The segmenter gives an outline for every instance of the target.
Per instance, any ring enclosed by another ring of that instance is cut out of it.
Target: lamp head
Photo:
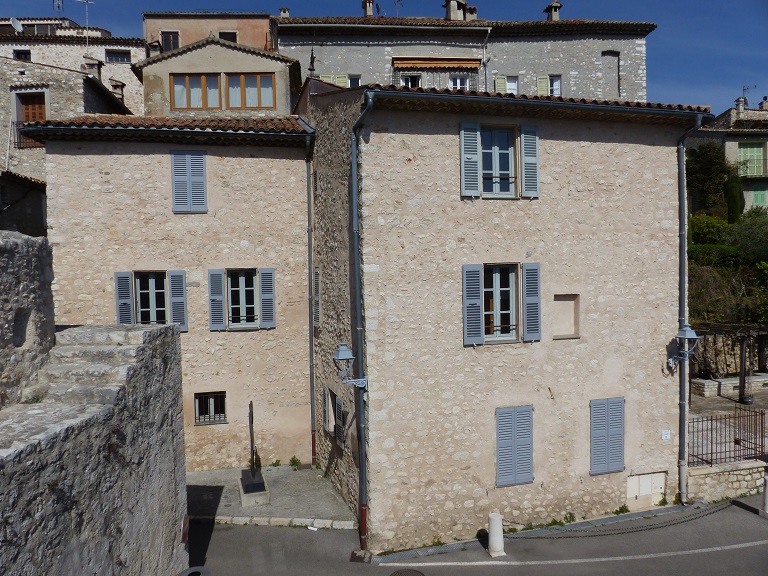
[[[351,350],[348,347],[347,343],[342,342],[333,355],[333,361],[339,375],[343,379],[347,377],[351,371],[353,360],[354,362],[355,357]]]

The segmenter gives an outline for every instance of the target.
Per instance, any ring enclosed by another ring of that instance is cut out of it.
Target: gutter
[[[351,190],[350,209],[352,216],[353,302],[355,317],[355,374],[357,378],[364,378],[364,341],[362,307],[360,232],[359,227],[359,208],[358,154],[359,136],[359,131],[362,126],[364,118],[373,109],[374,92],[365,91],[366,106],[352,127],[350,134],[351,146]],[[358,428],[359,471],[359,510],[360,544],[362,550],[367,550],[367,474],[365,389],[357,387],[358,395],[356,404]]]
[[[703,114],[698,114],[694,127],[685,132],[678,141],[677,149],[678,171],[679,236],[679,285],[678,289],[679,303],[679,328],[681,332],[687,323],[687,198],[685,164],[685,140],[702,126]],[[679,491],[681,503],[685,506],[687,499],[687,376],[688,359],[685,355],[679,363],[679,450],[678,461]],[[684,340],[681,345],[683,350],[687,347]]]

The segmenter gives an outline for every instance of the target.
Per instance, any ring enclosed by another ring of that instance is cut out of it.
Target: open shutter
[[[327,386],[324,386],[323,393],[323,424],[325,432],[330,432],[329,407],[329,390]]]
[[[275,292],[275,272],[273,268],[260,268],[259,273],[260,305],[260,328],[276,328]]]
[[[506,76],[501,75],[497,75],[494,79],[494,84],[495,92],[500,93],[506,93],[507,84],[506,80]]]
[[[539,163],[538,128],[535,126],[521,126],[521,133],[522,163],[522,183],[521,196],[525,198],[539,198]]]
[[[216,269],[208,271],[209,307],[209,330],[216,331],[226,330],[227,326],[227,318],[225,308],[225,299],[224,301],[226,275],[225,270]]]
[[[188,332],[187,314],[186,293],[185,271],[181,270],[168,271],[168,277],[170,289],[170,317],[171,323],[179,324],[180,332]]]
[[[461,165],[461,197],[479,197],[481,194],[481,151],[480,124],[476,122],[462,122],[460,129]]]
[[[497,424],[497,471],[496,486],[503,486],[533,482],[533,424],[532,419],[533,407],[529,405],[509,408],[500,408],[496,410]]]
[[[394,68],[392,74],[392,84],[396,86],[400,86],[401,84],[401,73],[400,69]]]
[[[320,268],[316,267],[313,274],[313,327],[319,327],[321,322],[320,297]]]
[[[340,396],[336,396],[334,409],[335,419],[334,432],[337,443],[342,449],[344,447],[345,429],[343,400]]]
[[[114,275],[115,283],[116,305],[116,318],[118,324],[135,324],[133,296],[132,272],[116,272]]]
[[[464,346],[479,345],[483,345],[484,341],[483,318],[483,304],[482,300],[483,294],[482,284],[483,274],[483,265],[480,264],[476,265],[462,265],[462,271],[463,293],[463,310]]]
[[[522,263],[522,270],[523,320],[523,341],[540,341],[542,336],[541,333],[541,310],[540,263]]]
[[[608,399],[590,400],[590,474],[596,475],[608,472]]]
[[[608,398],[607,403],[608,437],[608,471],[613,472],[624,471],[624,398]]]
[[[172,175],[172,208],[174,212],[187,212],[191,210],[189,168],[188,156],[186,152],[180,151],[171,151]]]
[[[193,212],[207,212],[207,197],[206,182],[205,153],[201,151],[189,152],[190,193],[190,210]]]
[[[549,76],[538,76],[537,79],[537,96],[549,96]]]

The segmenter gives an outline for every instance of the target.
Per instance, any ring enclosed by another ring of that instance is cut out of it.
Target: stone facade
[[[37,381],[37,374],[54,342],[53,307],[51,292],[51,282],[53,277],[50,246],[44,238],[34,239],[15,232],[0,231],[0,409],[21,401],[25,387]]]
[[[48,142],[50,240],[53,247],[55,280],[53,290],[59,324],[97,324],[115,321],[115,272],[185,270],[188,332],[182,334],[184,419],[188,467],[192,470],[246,466],[249,460],[248,403],[254,401],[256,446],[263,462],[280,459],[286,463],[294,454],[303,462],[311,462],[309,394],[306,171],[304,140],[297,147],[192,145],[116,142]],[[276,329],[215,331],[209,329],[208,269],[256,269],[275,268]],[[174,214],[171,209],[171,151],[182,149],[206,150],[207,212],[202,214]],[[226,424],[195,426],[195,393],[226,392]]]
[[[368,544],[373,551],[418,546],[438,535],[443,541],[472,537],[494,509],[513,523],[545,522],[570,512],[581,518],[604,515],[628,501],[628,479],[640,474],[666,473],[666,497],[671,500],[677,481],[677,379],[663,374],[669,337],[677,331],[677,142],[684,129],[641,122],[534,117],[505,113],[463,115],[445,112],[393,112],[375,108],[365,119],[360,138],[361,219],[366,373],[368,377]],[[362,97],[324,95],[311,99],[306,115],[319,132],[315,158],[319,188],[315,198],[315,263],[322,268],[322,323],[315,341],[317,414],[322,414],[321,388],[326,385],[353,407],[351,392],[343,388],[329,359],[339,341],[353,341],[349,327],[348,216],[339,209],[346,206],[348,162],[324,167],[324,159],[349,157],[349,129],[362,110]],[[538,262],[541,267],[542,340],[467,347],[462,342],[462,265],[472,263],[517,263]],[[484,125],[539,126],[540,198],[464,201],[460,196],[460,123],[470,118]],[[533,405],[533,483],[503,487],[496,486],[496,408]],[[624,398],[624,472],[590,474],[590,399]],[[351,429],[342,455],[331,433],[319,437],[318,456],[352,507],[356,505],[355,437]],[[562,309],[558,295],[575,295],[575,334],[561,336]],[[350,407],[349,428],[357,425]]]
[[[262,49],[271,49],[271,43],[269,28],[269,15],[254,13],[219,13],[215,12],[193,13],[143,12],[144,37],[147,43],[159,43],[161,39],[161,31],[178,32],[179,46],[190,44],[206,38],[212,35],[218,37],[220,32],[236,33],[237,43]]]
[[[750,493],[756,493],[762,488],[766,467],[764,462],[758,461],[745,461],[731,464],[697,467],[688,469],[688,494],[690,499],[701,499],[709,502],[738,497]]]

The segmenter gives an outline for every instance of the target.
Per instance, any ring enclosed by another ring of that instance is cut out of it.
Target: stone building
[[[203,12],[143,12],[144,38],[153,52],[158,51],[166,52],[211,37],[217,38],[265,50],[273,49],[270,34],[269,14],[248,12],[226,12],[207,11]]]
[[[374,16],[374,0],[364,0],[362,17],[293,17],[286,11],[279,17],[272,17],[272,36],[277,39],[277,50],[282,54],[299,60],[305,75],[315,74],[323,80],[347,87],[372,84],[446,88],[544,96],[580,97],[644,102],[646,98],[646,36],[657,27],[652,23],[560,19],[558,1],[546,8],[546,20],[532,22],[484,20],[480,18],[477,9],[460,0],[447,0],[445,18]]]
[[[50,122],[26,129],[26,134],[46,143],[49,238],[53,248],[55,313],[59,324],[139,323],[181,325],[184,424],[187,466],[191,470],[245,466],[249,460],[248,403],[254,401],[256,449],[264,462],[295,457],[309,463],[311,456],[308,272],[308,164],[313,145],[313,130],[297,117],[186,118],[182,117],[91,116]]]
[[[318,459],[352,507],[358,507],[360,465],[366,466],[367,527],[362,513],[361,525],[371,551],[416,547],[438,537],[444,541],[473,537],[495,509],[514,525],[605,515],[626,503],[632,511],[675,496],[678,479],[677,378],[664,374],[668,343],[677,331],[678,267],[678,140],[701,117],[709,118],[708,108],[512,96],[389,87],[331,90],[326,83],[308,82],[297,110],[318,130],[314,162],[317,178],[314,200],[314,269],[316,281],[315,395]],[[331,357],[341,342],[349,343],[357,362],[352,377],[369,379],[363,421],[351,387],[343,385]],[[359,194],[360,294],[355,293],[354,199]],[[366,454],[359,455],[359,424],[367,425]]]

